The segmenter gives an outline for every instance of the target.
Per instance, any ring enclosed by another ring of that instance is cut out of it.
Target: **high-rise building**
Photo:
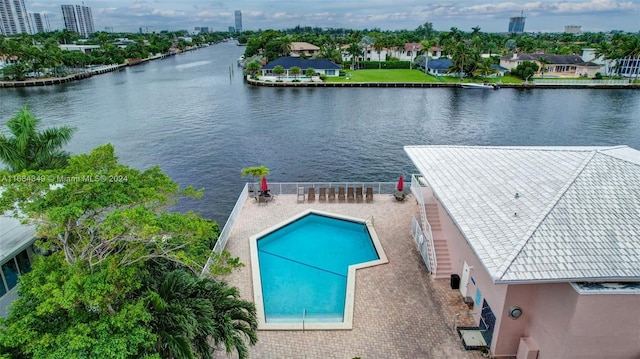
[[[31,24],[28,20],[28,14],[23,0],[0,0],[0,34],[5,35],[11,35],[23,33],[32,34]]]
[[[48,32],[50,31],[50,27],[48,15],[45,13],[29,13],[29,17],[32,25],[32,29],[35,33]]]
[[[92,14],[89,7],[82,5],[61,5],[61,8],[66,29],[69,31],[75,32],[87,39],[91,34],[95,32]]]
[[[240,10],[236,10],[235,13],[235,31],[238,32],[242,32],[242,15]]]
[[[520,33],[520,34],[524,32],[525,21],[525,17],[521,16],[517,17],[511,17],[509,23],[508,32],[511,33]]]
[[[575,25],[568,25],[564,26],[564,32],[567,33],[577,34],[581,34],[581,26]]]

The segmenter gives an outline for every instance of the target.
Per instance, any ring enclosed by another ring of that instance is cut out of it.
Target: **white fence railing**
[[[312,187],[317,191],[320,187],[328,188],[332,187],[337,188],[342,187],[346,188],[353,187],[361,187],[363,188],[372,187],[374,194],[392,194],[396,191],[397,182],[289,182],[291,183],[283,182],[281,183],[268,183],[268,186],[271,193],[276,195],[281,194],[298,194],[298,187],[305,187],[305,192]],[[259,184],[253,184],[254,189],[259,189]]]
[[[419,251],[424,262],[429,272],[433,273],[430,262],[429,252],[426,237],[421,228],[419,220],[414,216],[412,220],[412,234],[418,246]]]
[[[419,175],[415,174],[411,176],[411,190],[419,205],[420,209],[423,228],[422,228],[425,241],[424,247],[419,247],[422,255],[423,250],[425,251],[427,258],[426,258],[429,262],[427,266],[434,277],[437,272],[437,261],[434,244],[432,230],[426,214],[426,206],[424,198],[423,187],[427,187],[426,181]],[[425,259],[425,255],[423,253],[423,259]]]
[[[239,196],[237,201],[222,230],[217,240],[215,245],[202,273],[207,273],[211,264],[211,257],[215,253],[220,254],[225,247],[230,235],[230,233],[248,197],[248,186],[246,183],[242,191]]]
[[[533,85],[549,85],[572,86],[609,86],[613,85],[618,86],[625,85],[629,85],[630,83],[629,79],[602,80],[582,80],[560,79],[537,79],[533,80]]]

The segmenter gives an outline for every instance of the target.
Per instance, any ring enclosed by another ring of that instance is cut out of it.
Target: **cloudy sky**
[[[538,0],[522,1],[482,0],[234,0],[203,1],[199,0],[87,0],[83,3],[92,9],[96,31],[111,27],[116,31],[135,32],[142,26],[153,26],[157,31],[185,29],[192,31],[195,26],[207,26],[216,31],[226,31],[229,26],[234,26],[234,10],[242,10],[244,30],[291,28],[297,25],[356,29],[377,28],[384,30],[413,29],[426,22],[431,22],[436,30],[443,31],[455,27],[466,32],[478,25],[484,32],[503,32],[507,30],[509,17],[519,16],[522,10],[526,18],[525,31],[562,32],[565,25],[580,25],[583,31],[598,31],[621,30],[633,32],[640,32],[640,0]],[[48,12],[52,29],[63,28],[60,4],[81,4],[83,1],[37,0],[25,0],[28,12]]]

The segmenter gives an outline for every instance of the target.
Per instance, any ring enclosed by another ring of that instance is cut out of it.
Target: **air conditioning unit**
[[[537,359],[539,350],[535,342],[531,338],[525,337],[521,337],[519,344],[516,359]]]

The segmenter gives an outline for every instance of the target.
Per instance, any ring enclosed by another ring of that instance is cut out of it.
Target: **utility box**
[[[451,276],[451,280],[450,285],[451,285],[451,289],[459,289],[460,287],[460,276],[456,274],[452,274]]]

